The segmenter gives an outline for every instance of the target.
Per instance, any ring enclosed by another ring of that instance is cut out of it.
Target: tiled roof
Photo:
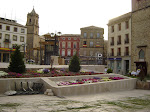
[[[87,26],[89,27],[84,27],[80,29],[87,29],[85,28],[90,29],[102,29],[104,28],[93,26]]]
[[[13,20],[0,17],[0,23],[7,24],[15,26],[25,27],[25,28],[27,27],[16,22],[16,20]]]

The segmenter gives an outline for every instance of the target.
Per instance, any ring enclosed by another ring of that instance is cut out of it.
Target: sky
[[[27,18],[27,14],[31,12],[34,6],[35,11],[39,14],[39,35],[42,35],[48,33],[56,32],[60,32],[63,34],[79,34],[81,33],[80,28],[89,26],[93,25],[99,27],[104,28],[104,39],[107,40],[108,38],[108,29],[107,25],[109,20],[129,12],[131,12],[131,0],[1,0],[0,15],[0,17],[2,17],[10,19],[17,20],[17,22],[23,25],[26,25]]]

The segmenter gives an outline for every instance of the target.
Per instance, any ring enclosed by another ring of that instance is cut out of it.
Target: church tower
[[[26,24],[27,30],[27,58],[30,59],[35,59],[35,54],[33,50],[33,48],[37,47],[37,44],[36,46],[39,36],[39,16],[35,11],[33,7],[33,10],[29,13],[27,15],[27,20]]]

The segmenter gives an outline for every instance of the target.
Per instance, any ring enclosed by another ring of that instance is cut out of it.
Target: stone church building
[[[146,74],[150,75],[150,0],[132,0],[132,26],[131,30],[132,34],[130,35],[132,35],[131,42],[132,40],[131,49],[131,71],[135,71],[141,66],[142,66]]]
[[[36,57],[34,56],[38,56],[36,54],[37,52],[32,49],[38,47],[39,41],[39,16],[35,11],[33,7],[33,10],[29,13],[27,15],[27,20],[26,24],[27,28],[27,58],[29,59],[33,59],[34,61]]]

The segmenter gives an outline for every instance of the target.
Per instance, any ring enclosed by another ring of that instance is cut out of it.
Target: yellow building
[[[127,14],[122,15],[113,19],[109,20],[108,27],[108,63],[108,67],[112,69],[114,73],[125,74],[129,72],[131,68],[131,13],[127,13]]]

